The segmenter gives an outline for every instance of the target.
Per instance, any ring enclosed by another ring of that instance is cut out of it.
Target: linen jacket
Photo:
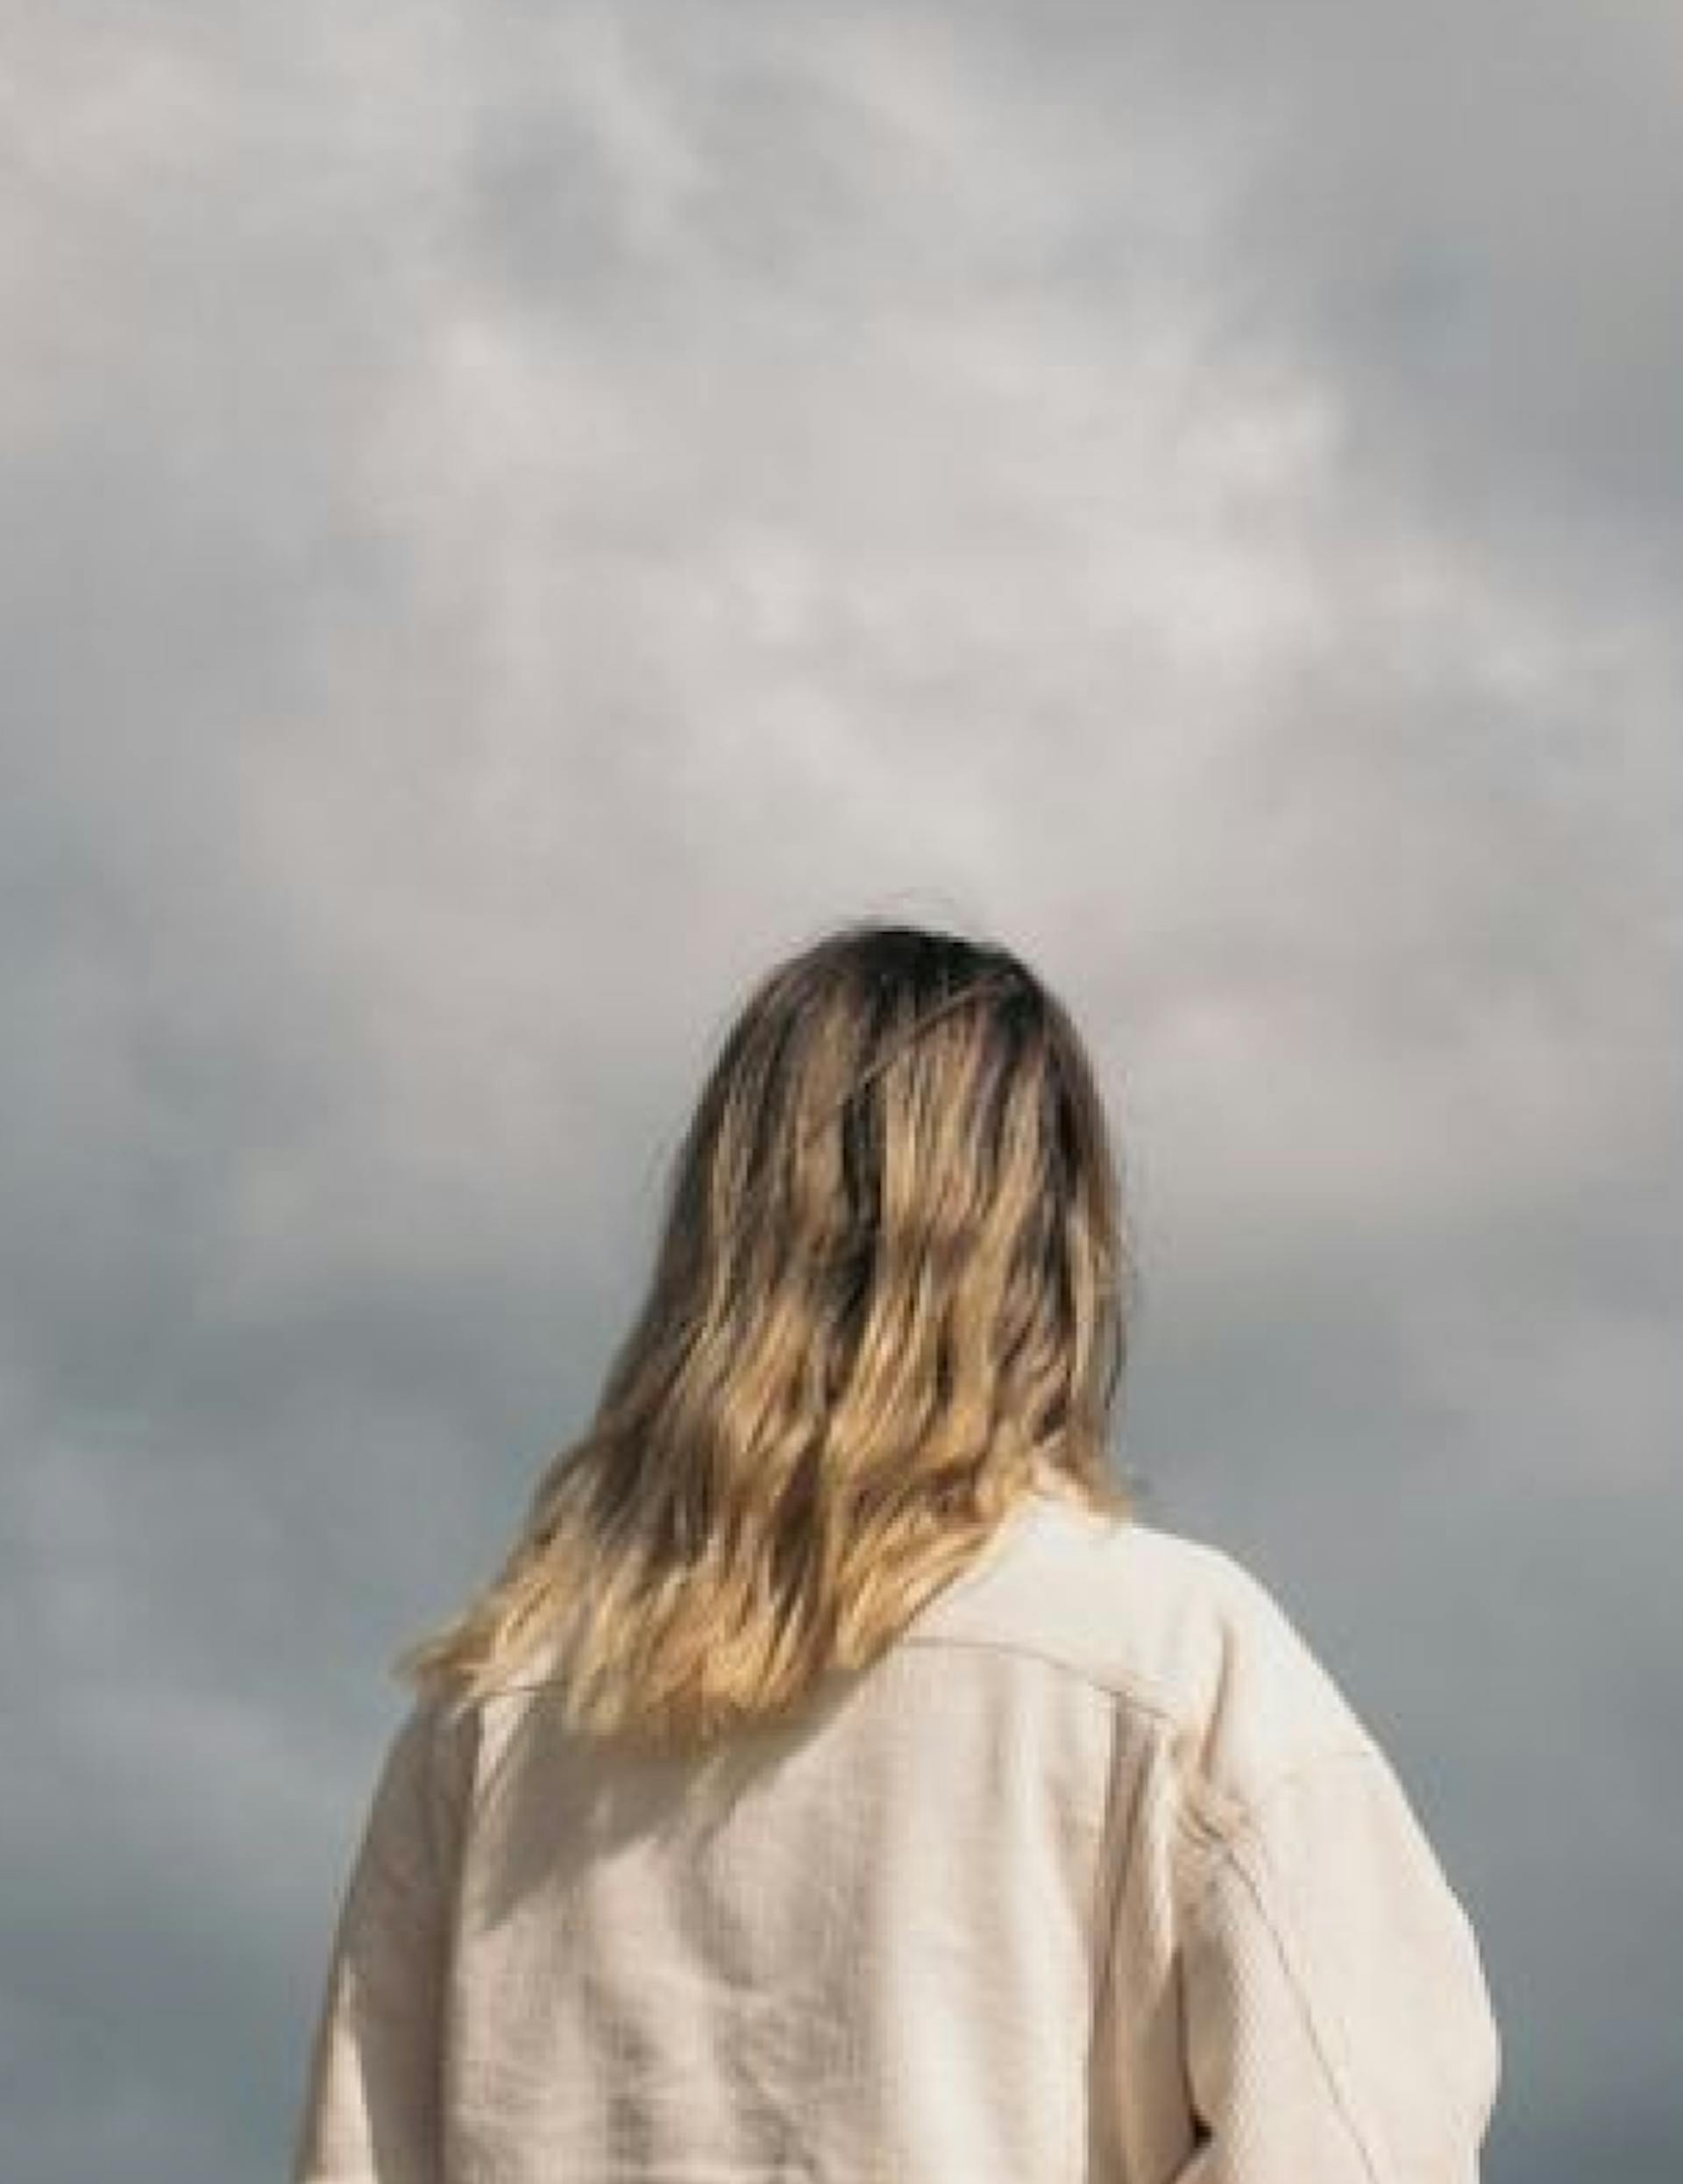
[[[715,1764],[604,1755],[564,1734],[541,1676],[452,1718],[434,1697],[415,1698],[388,1745],[338,1913],[295,2143],[292,2184],[1475,2184],[1501,2073],[1501,2042],[1477,1939],[1390,1762],[1273,1593],[1226,1550],[1144,1522],[1096,1513],[1050,1491],[1019,1504],[976,1562],[924,1606],[887,1653],[796,1725],[755,1731]]]

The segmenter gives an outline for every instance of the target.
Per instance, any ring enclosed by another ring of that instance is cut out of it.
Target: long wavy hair
[[[667,1751],[700,1751],[742,1726],[790,1713],[828,1677],[860,1672],[889,1647],[924,1603],[971,1563],[1026,1493],[1049,1490],[1126,1520],[1133,1496],[1106,1460],[1124,1364],[1133,1271],[1104,1108],[1080,1038],[1059,998],[1005,947],[866,918],[829,933],[765,975],[725,1035],[675,1160],[647,1300],[613,1360],[588,1429],[548,1461],[502,1569],[462,1614],[397,1656],[396,1674],[461,1707],[499,1690],[539,1657],[574,1732]]]

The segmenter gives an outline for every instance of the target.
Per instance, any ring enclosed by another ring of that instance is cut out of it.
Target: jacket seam
[[[1224,1860],[1230,1859],[1247,1839],[1258,1838],[1260,1815],[1283,1789],[1330,1762],[1359,1761],[1373,1764],[1382,1756],[1371,1741],[1320,1748],[1283,1765],[1268,1778],[1261,1788],[1233,1810],[1231,1817],[1205,1821],[1208,1846],[1215,1852],[1215,1863],[1186,1908],[1189,1918],[1197,1912],[1209,1887],[1218,1878]]]
[[[899,1642],[902,1645],[927,1647],[956,1646],[1035,1659],[1110,1697],[1124,1698],[1140,1710],[1172,1724],[1181,1716],[1161,1694],[1124,1677],[1094,1673],[1057,1654],[1014,1640],[999,1640],[984,1635],[944,1632],[906,1633]]]
[[[1116,1932],[1130,1863],[1154,1768],[1162,1747],[1155,1709],[1148,1709],[1145,1735],[1137,1746],[1127,1735],[1128,1720],[1121,1705],[1112,1702],[1109,1709],[1110,1747],[1095,1884],[1089,1967],[1088,2045],[1082,2077],[1088,2092],[1072,2130],[1069,2175],[1085,2175],[1080,2159],[1083,2138],[1092,2131],[1092,2079],[1097,2030],[1104,2022],[1117,1975]],[[1134,1762],[1132,1785],[1124,1812],[1121,1785],[1130,1759]],[[1091,1677],[1080,1679],[1114,1701],[1117,1694]]]
[[[1364,1732],[1350,1741],[1319,1746],[1271,1774],[1258,1791],[1244,1798],[1200,1772],[1182,1775],[1184,1800],[1175,1803],[1173,1818],[1176,1828],[1199,1848],[1220,1854],[1236,1840],[1279,1788],[1328,1759],[1374,1759],[1380,1756],[1372,1738]],[[1095,1673],[1059,1655],[1014,1639],[1002,1640],[979,1634],[941,1632],[907,1633],[901,1637],[903,1645],[926,1647],[955,1646],[1036,1660],[1116,1703],[1125,1704],[1170,1731],[1189,1722],[1192,1717],[1170,1705],[1159,1691],[1124,1676]],[[1108,1792],[1104,1817],[1107,1826],[1111,1808]]]
[[[1150,1767],[1150,1755],[1141,1755],[1125,1819],[1119,1812],[1118,1783],[1124,1768],[1126,1747],[1121,1712],[1113,1707],[1111,1713],[1111,1746],[1100,1844],[1101,1854],[1095,1895],[1095,1913],[1090,1972],[1094,2020],[1097,2019],[1107,1999],[1114,1972],[1113,1934],[1127,1868],[1127,1854],[1137,1834],[1140,1810]]]
[[[1321,2014],[1312,1997],[1293,1946],[1289,1946],[1282,1923],[1274,1915],[1257,1876],[1244,1854],[1266,1861],[1268,1854],[1263,1837],[1253,1824],[1262,1800],[1259,1800],[1229,1839],[1188,1916],[1189,1919],[1200,1911],[1223,1874],[1231,1871],[1243,1885],[1260,1921],[1268,1935],[1283,1975],[1297,2006],[1333,2100],[1372,2184],[1383,2184],[1381,2171],[1370,2144],[1358,2123],[1340,2073],[1332,2060]],[[1271,1783],[1267,1795],[1304,1770],[1312,1762],[1286,1770]],[[1353,1757],[1371,1756],[1359,1748],[1326,1756]]]

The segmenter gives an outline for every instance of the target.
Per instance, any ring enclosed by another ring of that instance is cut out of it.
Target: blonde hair
[[[735,1727],[790,1713],[828,1676],[860,1672],[887,1649],[924,1603],[970,1563],[1026,1493],[1046,1486],[1126,1520],[1134,1505],[1105,1460],[1124,1363],[1132,1270],[1104,1107],[1080,1039],[1060,1000],[1005,947],[872,918],[834,931],[766,975],[724,1038],[678,1151],[647,1300],[614,1357],[589,1429],[548,1462],[501,1571],[460,1616],[399,1656],[395,1673],[463,1706],[494,1691],[541,1653],[573,1731],[671,1752],[712,1747]]]

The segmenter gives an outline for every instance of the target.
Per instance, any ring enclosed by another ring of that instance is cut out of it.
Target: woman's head
[[[1131,1505],[1105,1464],[1125,1358],[1132,1273],[1104,1109],[1081,1040],[1062,1003],[1018,956],[998,945],[871,918],[829,933],[771,969],[741,1005],[707,1074],[671,1174],[651,1280],[641,1311],[614,1359],[590,1429],[549,1464],[504,1572],[465,1617],[405,1657],[404,1672],[478,1696],[543,1646],[579,1731],[693,1748],[746,1720],[787,1712],[829,1671],[863,1670],[980,1547],[1033,1484],[1053,1484],[1121,1515]]]

